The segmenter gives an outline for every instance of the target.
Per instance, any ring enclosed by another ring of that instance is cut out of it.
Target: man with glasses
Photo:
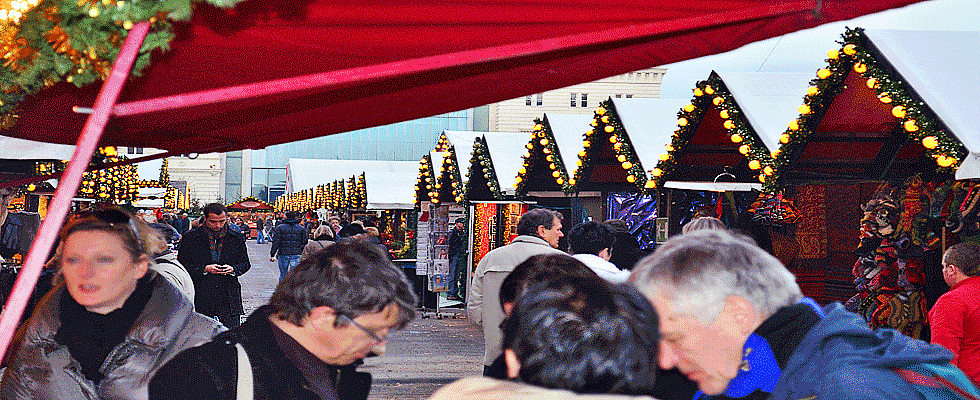
[[[241,316],[244,312],[241,294],[241,286],[237,278],[251,269],[243,235],[228,228],[229,217],[223,204],[213,203],[203,207],[204,221],[202,226],[191,230],[186,233],[179,244],[178,251],[178,260],[189,272],[194,282],[196,312],[216,318],[229,328],[240,326]]]
[[[416,300],[410,281],[375,246],[359,241],[336,243],[302,261],[285,276],[268,303],[255,311],[242,326],[217,336],[212,342],[183,352],[166,364],[150,382],[150,399],[240,399],[249,392],[256,399],[311,399],[366,400],[371,384],[371,375],[356,371],[357,361],[385,345],[389,333],[403,327],[414,318]],[[251,367],[241,369],[238,362]]]

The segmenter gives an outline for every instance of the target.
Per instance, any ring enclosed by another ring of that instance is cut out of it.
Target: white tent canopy
[[[374,171],[365,171],[365,185],[367,193],[367,203],[366,208],[370,210],[394,210],[413,209],[415,197],[415,181],[418,176],[417,168],[394,173]]]
[[[789,122],[797,119],[800,115],[798,108],[814,75],[802,73],[737,73],[716,71],[744,114],[752,128],[770,151],[780,148],[779,138],[787,129]]]
[[[586,131],[591,128],[590,124],[594,117],[594,114],[559,114],[545,113],[545,114],[553,135],[566,171],[572,176],[577,168],[576,159],[577,161],[579,151],[584,148],[582,145]]]
[[[75,146],[46,143],[3,136],[0,136],[0,159],[33,160],[70,160],[74,152]]]
[[[414,187],[418,172],[418,161],[342,160],[306,159],[290,159],[287,166],[287,193],[293,193],[340,180],[346,180],[353,176],[365,175],[365,186],[367,193],[367,209],[410,209],[414,207],[415,192]]]
[[[647,174],[658,164],[660,154],[666,153],[665,146],[671,143],[673,134],[677,127],[677,114],[685,104],[691,103],[689,99],[660,99],[638,98],[613,98],[612,101],[642,166]]]
[[[464,186],[467,179],[465,171],[469,164],[469,158],[476,138],[481,136],[486,132],[466,131],[455,131],[445,130],[443,132],[450,144],[454,147],[456,157],[455,164],[461,168],[460,175],[462,182],[459,183]],[[433,166],[436,170],[442,165],[444,158],[450,153],[432,150],[431,154]]]
[[[487,146],[500,189],[505,195],[513,195],[515,192],[516,177],[520,168],[522,167],[522,156],[527,151],[526,146],[528,138],[528,133],[490,132],[484,133],[484,141]]]

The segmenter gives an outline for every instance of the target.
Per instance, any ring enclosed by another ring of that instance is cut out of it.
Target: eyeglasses
[[[387,334],[379,336],[378,334],[373,331],[368,329],[362,325],[358,323],[352,318],[346,315],[339,315],[338,319],[344,320],[349,323],[356,327],[368,335],[374,340],[378,342],[385,342],[387,339]]]

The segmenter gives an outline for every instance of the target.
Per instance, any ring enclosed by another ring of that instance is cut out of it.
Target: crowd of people
[[[562,214],[540,207],[522,215],[516,227],[518,236],[509,244],[489,252],[479,261],[469,287],[456,286],[457,295],[465,290],[468,315],[483,327],[485,338],[484,376],[461,379],[436,391],[430,399],[591,399],[598,393],[605,399],[888,399],[977,398],[980,322],[977,303],[980,278],[980,245],[965,242],[949,248],[943,258],[943,276],[952,289],[938,300],[931,313],[934,344],[914,339],[888,328],[875,329],[837,303],[824,306],[804,297],[791,271],[749,238],[728,230],[719,219],[698,218],[641,260],[635,243],[624,243],[618,223],[583,222],[568,229],[568,252],[559,248],[564,236]],[[208,204],[196,228],[184,215],[167,223],[171,230],[113,207],[76,216],[64,226],[51,262],[59,271],[54,286],[20,328],[5,360],[0,392],[1,399],[367,399],[371,386],[371,375],[356,370],[362,358],[382,353],[390,335],[415,319],[417,299],[411,284],[378,240],[372,221],[344,223],[340,218],[302,220],[295,211],[263,222],[257,243],[271,241],[270,260],[279,262],[280,280],[270,300],[243,321],[240,276],[250,270],[243,232],[235,229],[225,206]],[[179,234],[175,257],[167,241]]]

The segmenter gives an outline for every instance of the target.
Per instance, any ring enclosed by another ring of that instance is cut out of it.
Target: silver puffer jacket
[[[148,399],[147,386],[153,374],[170,359],[182,351],[206,342],[225,329],[219,322],[194,312],[193,305],[178,289],[153,271],[148,271],[152,276],[153,291],[149,300],[122,343],[116,346],[103,363],[101,371],[105,377],[97,386],[82,374],[80,363],[72,358],[67,347],[54,341],[54,337],[60,326],[59,307],[61,296],[67,294],[63,284],[53,289],[37,306],[28,324],[15,359],[6,371],[0,384],[0,399]]]

